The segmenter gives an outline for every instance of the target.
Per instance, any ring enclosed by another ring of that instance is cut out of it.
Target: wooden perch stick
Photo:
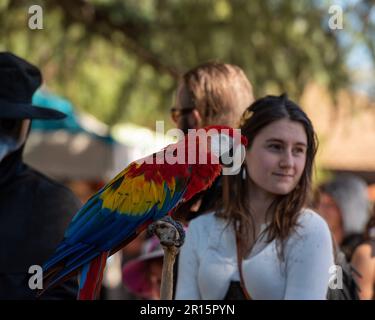
[[[173,268],[175,261],[176,257],[183,242],[184,238],[184,231],[181,225],[177,222],[173,220],[169,217],[167,217],[153,223],[149,228],[150,232],[154,233],[159,239],[164,251],[164,256],[163,263],[161,284],[160,293],[160,300],[172,300],[173,296]]]

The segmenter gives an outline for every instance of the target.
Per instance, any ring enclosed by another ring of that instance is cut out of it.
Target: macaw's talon
[[[160,240],[161,245],[167,247],[173,247],[180,248],[184,242],[185,237],[185,233],[182,224],[172,219],[171,217],[167,216],[151,224],[148,228],[148,232],[156,235]]]
[[[160,296],[161,300],[171,300],[173,296],[173,268],[175,260],[180,248],[184,242],[185,237],[185,233],[183,228],[181,224],[175,221],[171,217],[167,216],[153,223],[148,227],[148,231],[156,235],[159,239],[164,251],[163,265],[162,272],[162,278],[160,290]]]

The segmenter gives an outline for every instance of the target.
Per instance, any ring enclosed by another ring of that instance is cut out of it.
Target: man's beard
[[[11,153],[16,150],[19,146],[17,140],[13,139],[12,137],[4,136],[0,136],[0,164],[4,158]]]
[[[4,120],[0,121],[1,126],[0,127],[0,163],[10,154],[20,148],[25,142],[30,131],[31,127],[31,120],[27,119],[22,119],[20,120]]]

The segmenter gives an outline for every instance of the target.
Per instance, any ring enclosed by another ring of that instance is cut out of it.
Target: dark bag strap
[[[238,269],[240,277],[240,284],[241,288],[246,300],[252,300],[252,299],[246,288],[243,278],[242,267],[242,262],[243,258],[242,255],[242,251],[240,247],[241,246],[241,242],[238,235],[238,232],[236,232],[236,241],[237,257]]]

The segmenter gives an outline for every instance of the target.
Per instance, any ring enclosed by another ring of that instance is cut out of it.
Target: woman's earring
[[[246,170],[244,166],[242,169],[242,180],[246,180]]]

